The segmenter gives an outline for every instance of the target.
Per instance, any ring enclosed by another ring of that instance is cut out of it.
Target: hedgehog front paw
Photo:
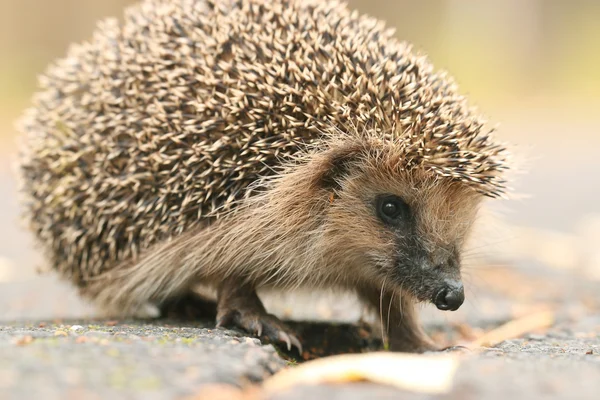
[[[261,338],[266,338],[272,342],[283,342],[287,347],[288,351],[291,351],[292,346],[296,347],[301,355],[302,353],[302,347],[301,343],[291,329],[276,317],[267,313],[254,288],[248,285],[241,284],[232,278],[222,283],[218,290],[217,321],[217,327],[234,326],[242,329]]]
[[[224,313],[220,313],[217,318],[217,327],[234,326],[242,329],[261,338],[266,338],[272,342],[278,342],[285,343],[288,351],[291,351],[292,346],[296,347],[301,355],[302,353],[302,347],[301,343],[295,334],[281,321],[275,316],[259,310],[245,309],[236,309],[232,310],[228,310]]]

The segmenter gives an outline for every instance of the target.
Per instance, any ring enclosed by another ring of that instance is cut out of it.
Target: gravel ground
[[[8,394],[8,399],[57,398],[143,398],[148,399],[175,398],[192,394],[204,384],[218,382],[236,385],[260,381],[286,365],[272,345],[262,346],[259,340],[242,336],[237,332],[220,329],[209,329],[205,326],[183,327],[161,324],[126,323],[113,326],[111,322],[89,322],[76,321],[67,325],[42,323],[37,325],[21,324],[0,327],[0,390]]]
[[[287,365],[284,355],[271,345],[265,345],[236,331],[213,328],[210,322],[187,325],[173,322],[111,321],[71,321],[63,323],[13,323],[0,327],[0,389],[5,399],[136,398],[145,399],[182,398],[203,392],[203,384],[222,383],[240,386],[258,382]],[[600,386],[600,314],[566,326],[557,327],[544,334],[531,334],[521,339],[509,340],[480,354],[466,354],[458,371],[453,391],[438,398],[449,399],[537,399],[597,399]],[[420,399],[435,397],[402,392],[388,387],[371,384],[355,384],[306,386],[273,395],[272,400],[289,400],[313,398],[342,399],[403,398]],[[330,330],[326,333],[341,352],[353,349],[359,351],[374,343],[349,333],[360,328],[342,325],[339,330]],[[304,333],[311,331],[319,338],[323,324],[304,323]]]

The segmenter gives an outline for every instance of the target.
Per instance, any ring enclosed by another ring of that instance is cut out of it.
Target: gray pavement
[[[286,355],[277,351],[272,345],[265,345],[236,331],[214,328],[210,321],[185,324],[172,322],[116,321],[65,321],[61,323],[13,323],[0,327],[0,391],[3,399],[126,398],[152,399],[181,398],[201,393],[206,384],[223,383],[242,387],[258,382],[287,365]],[[582,319],[577,323],[563,324],[543,334],[532,334],[520,339],[509,340],[480,354],[466,354],[456,375],[454,388],[451,393],[436,397],[404,392],[388,387],[364,383],[354,384],[307,386],[276,394],[270,398],[281,400],[314,398],[335,399],[414,398],[471,399],[598,399],[600,384],[600,314]],[[350,326],[326,332],[340,351],[360,351],[376,342],[347,333],[358,329]],[[304,331],[322,335],[324,331],[304,322]],[[343,350],[338,346],[349,346]]]
[[[258,382],[282,368],[286,363],[277,354],[273,346],[261,346],[259,339],[246,338],[235,332],[219,329],[208,329],[200,325],[189,327],[136,323],[112,326],[99,322],[83,322],[78,323],[32,325],[14,324],[0,328],[0,390],[8,399],[109,398],[173,398],[192,394],[206,383],[219,382],[237,385],[249,382]]]

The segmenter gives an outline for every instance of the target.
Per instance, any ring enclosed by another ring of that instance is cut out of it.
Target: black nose
[[[464,293],[464,289],[462,283],[454,281],[448,283],[436,294],[434,302],[437,308],[441,310],[445,310],[456,311],[463,303],[465,298]]]

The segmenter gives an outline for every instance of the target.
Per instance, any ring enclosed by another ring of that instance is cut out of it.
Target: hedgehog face
[[[460,270],[460,254],[467,234],[475,218],[478,204],[482,196],[461,183],[438,177],[428,171],[408,171],[389,166],[384,157],[364,158],[347,166],[345,178],[341,179],[328,217],[330,238],[336,242],[336,253],[346,252],[347,263],[356,275],[371,281],[375,280],[382,285],[390,285],[419,301],[430,301],[442,310],[457,310],[465,299]]]
[[[399,285],[400,289],[420,301],[430,301],[442,310],[457,310],[464,302],[464,290],[461,280],[460,265],[460,253],[470,225],[475,217],[476,205],[468,192],[460,194],[443,187],[444,183],[440,182],[427,188],[410,185],[400,184],[394,192],[377,195],[373,203],[373,210],[388,242],[393,244],[387,249],[380,248],[380,251],[386,251],[388,264],[381,267],[381,272],[388,274],[393,284]]]

